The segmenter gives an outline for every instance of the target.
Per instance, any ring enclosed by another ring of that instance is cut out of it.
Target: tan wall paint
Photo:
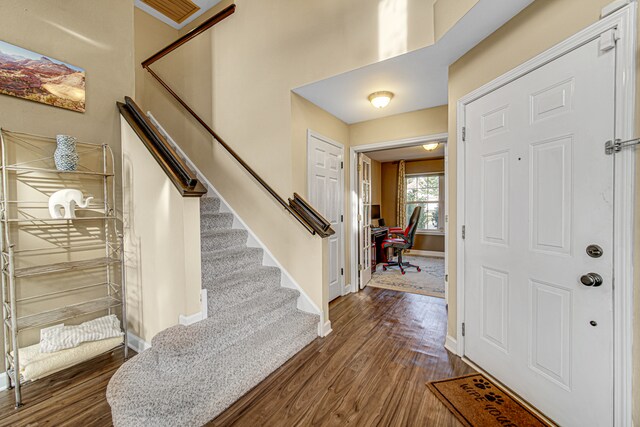
[[[297,94],[291,93],[291,127],[292,153],[293,159],[299,159],[292,164],[293,174],[294,191],[308,199],[307,154],[307,131],[311,130],[321,135],[345,146],[345,157],[347,157],[349,144],[348,136],[348,125]],[[350,225],[349,221],[344,221],[345,241],[343,247],[343,254],[347,256],[349,249],[349,239]],[[349,208],[349,199],[348,189],[345,184],[344,195],[344,206],[345,218]],[[344,264],[345,272],[345,285],[349,285],[350,267],[347,257]],[[344,173],[345,183],[348,182],[349,172],[349,161],[344,161]]]
[[[305,189],[304,171],[299,165],[306,165],[306,149],[302,149],[294,128],[302,128],[293,122],[305,112],[296,116],[295,109],[302,104],[289,94],[292,88],[381,60],[378,42],[378,3],[361,0],[346,2],[335,0],[316,3],[286,1],[256,2],[238,0],[236,13],[204,35],[203,48],[196,48],[198,55],[184,53],[186,60],[198,59],[189,70],[189,79],[175,81],[179,93],[200,98],[203,105],[195,107],[200,101],[188,98],[195,108],[266,181],[283,197],[290,197],[294,190]],[[321,276],[321,266],[314,262],[321,255],[322,245],[318,238],[309,235],[272,200],[220,147],[205,136],[194,134],[177,124],[166,126],[185,151],[309,295],[319,306],[323,305]],[[406,45],[394,53],[399,54],[433,43],[432,3],[419,0],[408,0],[408,29]],[[180,56],[162,59],[174,64],[166,72],[178,69]],[[384,25],[407,28],[407,21],[394,22],[382,21]],[[153,34],[143,35],[137,31],[137,36],[153,39]],[[156,106],[142,106],[156,114]],[[215,13],[213,9],[198,20],[202,20]],[[172,111],[168,108],[162,113],[165,118]],[[179,49],[191,49],[191,43]],[[306,148],[306,137],[302,141]]]
[[[435,107],[357,123],[349,126],[349,138],[351,146],[392,141],[421,136],[443,133],[447,133],[447,121],[448,109],[445,104],[444,106]]]
[[[133,64],[133,0],[106,3],[99,0],[69,0],[62,2],[47,2],[35,0],[26,0],[18,2],[2,2],[3,23],[0,27],[0,39],[19,46],[86,69],[86,113],[79,113],[0,94],[0,125],[6,129],[49,136],[61,133],[73,135],[84,141],[98,143],[108,143],[113,150],[117,161],[116,170],[120,169],[120,140],[119,117],[115,102],[134,90]],[[116,177],[117,187],[117,210],[121,208],[120,175]],[[0,366],[5,366],[2,359]]]
[[[382,194],[381,211],[383,216],[388,226],[397,226],[396,206],[397,202],[397,184],[398,162],[384,162],[382,165]],[[424,173],[444,172],[444,159],[431,159],[427,160],[407,161],[405,165],[405,173],[409,174]],[[444,244],[445,236],[441,235],[425,234],[417,234],[415,240],[414,249],[418,250],[444,252]]]
[[[155,116],[172,135],[177,140],[185,140],[184,133],[186,121],[181,108],[150,74],[141,67],[141,62],[178,38],[179,34],[177,30],[153,17],[140,9],[134,8],[134,32],[135,36],[134,51],[135,85],[135,101],[145,112],[152,108]],[[177,65],[184,62],[184,50],[180,49],[172,53],[172,61],[161,60],[152,68],[174,85],[182,86],[184,76]]]
[[[435,38],[435,40],[439,40],[447,31],[476,4],[479,0],[437,0],[434,5]]]
[[[447,182],[450,197],[449,206],[450,229],[449,244],[449,292],[450,301],[456,301],[456,229],[456,149],[456,105],[459,98],[551,47],[598,20],[601,9],[611,0],[537,0],[506,24],[453,64],[449,70],[449,138],[452,142],[449,146],[449,163],[450,171]],[[640,343],[640,292],[635,292],[634,350],[633,401],[640,402],[640,360],[638,347]],[[456,336],[457,307],[452,303],[449,307],[449,317],[448,332],[452,337]],[[640,406],[636,403],[634,407],[634,425],[640,425]],[[636,252],[635,270],[637,277],[636,282],[640,281],[640,260]],[[640,233],[636,227],[636,248],[640,247]],[[640,214],[640,201],[639,199],[636,212]],[[640,101],[640,91],[636,99]]]
[[[186,198],[181,195],[154,158],[125,120],[121,118],[124,194],[125,249],[127,288],[127,315],[131,332],[149,343],[155,334],[179,322],[179,315],[191,315],[200,311],[200,294],[201,284],[199,198]]]

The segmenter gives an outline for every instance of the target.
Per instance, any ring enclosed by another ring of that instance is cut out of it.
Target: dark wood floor
[[[25,384],[22,389],[24,407],[15,410],[13,389],[0,392],[0,426],[112,426],[110,408],[105,397],[106,388],[110,378],[123,362],[123,350],[120,348],[96,358],[32,383]],[[129,355],[136,355],[131,350]]]
[[[443,347],[446,328],[446,308],[442,299],[381,289],[368,288],[361,292],[337,299],[330,306],[333,333],[326,338],[316,340],[209,424],[213,426],[324,426],[342,425],[383,426],[459,426],[458,422],[427,389],[426,381],[465,374],[473,371],[458,358],[449,354]],[[24,387],[25,407],[15,411],[10,391],[0,392],[0,425],[31,426],[103,426],[111,424],[110,412],[104,396],[108,380],[121,362],[121,354],[114,352],[89,363],[81,365]]]

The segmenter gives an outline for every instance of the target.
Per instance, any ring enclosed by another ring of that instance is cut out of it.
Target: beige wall
[[[200,241],[200,199],[182,196],[146,147],[125,120],[121,118],[122,136],[122,152],[124,195],[123,212],[125,227],[125,269],[127,284],[127,314],[130,330],[149,344],[155,334],[171,326],[178,324],[180,315],[188,316],[200,311],[201,270]]]
[[[357,123],[349,126],[349,135],[350,145],[354,146],[398,140],[415,137],[429,135],[438,134],[447,132],[447,120],[448,110],[446,105],[435,107]]]
[[[437,0],[434,4],[435,40],[439,40],[448,30],[478,2],[478,0]]]
[[[431,1],[409,0],[406,19],[389,21],[377,2],[362,0],[346,2],[335,0],[314,3],[279,0],[264,2],[238,0],[236,13],[201,37],[198,47],[184,46],[179,49],[194,49],[198,54],[188,53],[164,58],[167,76],[179,69],[181,60],[194,62],[188,70],[188,79],[171,81],[190,101],[205,120],[284,198],[299,190],[306,194],[306,136],[297,130],[305,128],[297,120],[306,121],[312,108],[290,94],[293,88],[378,61],[392,52],[393,56],[433,43],[433,11]],[[316,262],[322,254],[322,242],[308,233],[276,203],[217,145],[201,134],[193,133],[177,122],[166,127],[190,157],[316,303],[322,307],[322,266]],[[136,38],[142,39],[138,45],[153,51],[151,44],[164,45],[154,38],[156,30],[163,36],[167,30],[147,21],[145,17],[136,16]],[[160,101],[158,106],[150,105],[147,85],[141,92],[143,108],[171,123],[172,106]],[[378,40],[378,35],[387,30],[407,31],[401,43],[389,46],[389,39]],[[333,137],[348,146],[348,138]],[[140,49],[136,54],[137,59],[144,57]],[[207,13],[199,21],[213,14],[215,10]]]
[[[456,105],[459,98],[551,47],[593,23],[598,21],[601,8],[611,0],[538,0],[531,5],[457,61],[449,68],[449,141],[456,141]],[[449,266],[456,265],[456,186],[456,147],[453,143],[449,145],[449,160],[450,172],[448,178],[450,200],[449,207],[450,228],[449,245]],[[640,361],[638,346],[640,342],[640,292],[635,292],[634,387],[634,402],[640,402]],[[449,268],[449,301],[456,301],[456,268]],[[456,322],[457,316],[455,303],[449,306],[449,335],[456,337]],[[640,406],[636,403],[634,409],[634,425],[640,425]],[[638,243],[640,241],[640,233],[636,230]],[[636,261],[636,275],[640,266]]]
[[[292,157],[299,160],[292,164],[294,191],[308,199],[307,160],[307,131],[311,130],[321,135],[345,146],[345,157],[347,157],[349,144],[348,125],[338,119],[297,94],[291,93],[291,127]],[[350,266],[345,257],[344,270],[345,286],[349,284]],[[344,212],[348,212],[349,205],[348,189],[345,185],[344,196]],[[349,161],[344,161],[344,172],[345,182],[348,182],[349,172]],[[350,230],[350,221],[343,222],[345,236],[349,236]],[[343,254],[349,255],[348,237],[343,246]],[[329,315],[328,311],[324,314]]]
[[[107,3],[99,0],[67,0],[63,2],[50,2],[34,0],[25,0],[17,2],[2,1],[3,24],[0,28],[0,40],[70,63],[86,70],[86,113],[79,113],[0,94],[0,125],[6,129],[49,136],[61,133],[73,135],[84,141],[96,143],[108,143],[113,150],[117,161],[116,170],[120,168],[120,137],[119,116],[115,103],[127,94],[132,94],[134,90],[133,63],[133,0],[127,0]],[[121,196],[119,184],[117,190],[117,207],[120,211]],[[59,301],[61,306],[69,301]],[[51,286],[60,286],[52,281]],[[120,175],[115,178],[120,182]]]
[[[386,222],[390,226],[397,226],[396,208],[397,200],[397,184],[398,162],[384,162],[382,165],[382,200],[381,209],[382,215]],[[406,161],[405,172],[408,174],[444,172],[444,159],[434,159],[410,161]],[[415,240],[414,249],[428,251],[444,252],[444,244],[445,236],[432,234],[417,234]]]

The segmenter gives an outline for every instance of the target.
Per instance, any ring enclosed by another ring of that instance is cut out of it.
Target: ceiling
[[[364,153],[371,159],[381,162],[388,162],[402,160],[411,160],[435,158],[440,158],[444,157],[444,145],[442,142],[435,151],[427,151],[420,145],[408,147],[394,148],[390,149],[373,151]]]
[[[432,107],[447,104],[448,66],[509,20],[534,0],[481,0],[446,33],[446,34],[433,45],[383,61],[294,89],[296,93],[349,124]],[[367,98],[369,94],[380,90],[387,90],[396,94],[390,104],[384,109],[376,109],[369,102]]]
[[[181,29],[220,2],[220,0],[135,0],[135,6],[176,29]],[[193,12],[191,8],[200,8]],[[167,15],[163,14],[158,10],[163,10]],[[180,23],[175,20],[184,19]]]

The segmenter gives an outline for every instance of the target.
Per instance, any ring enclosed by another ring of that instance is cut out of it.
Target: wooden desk
[[[382,247],[382,243],[388,236],[388,227],[378,227],[376,228],[371,228],[371,244],[372,242],[371,258],[372,272],[376,272],[376,267],[378,263],[386,262],[385,252]]]

